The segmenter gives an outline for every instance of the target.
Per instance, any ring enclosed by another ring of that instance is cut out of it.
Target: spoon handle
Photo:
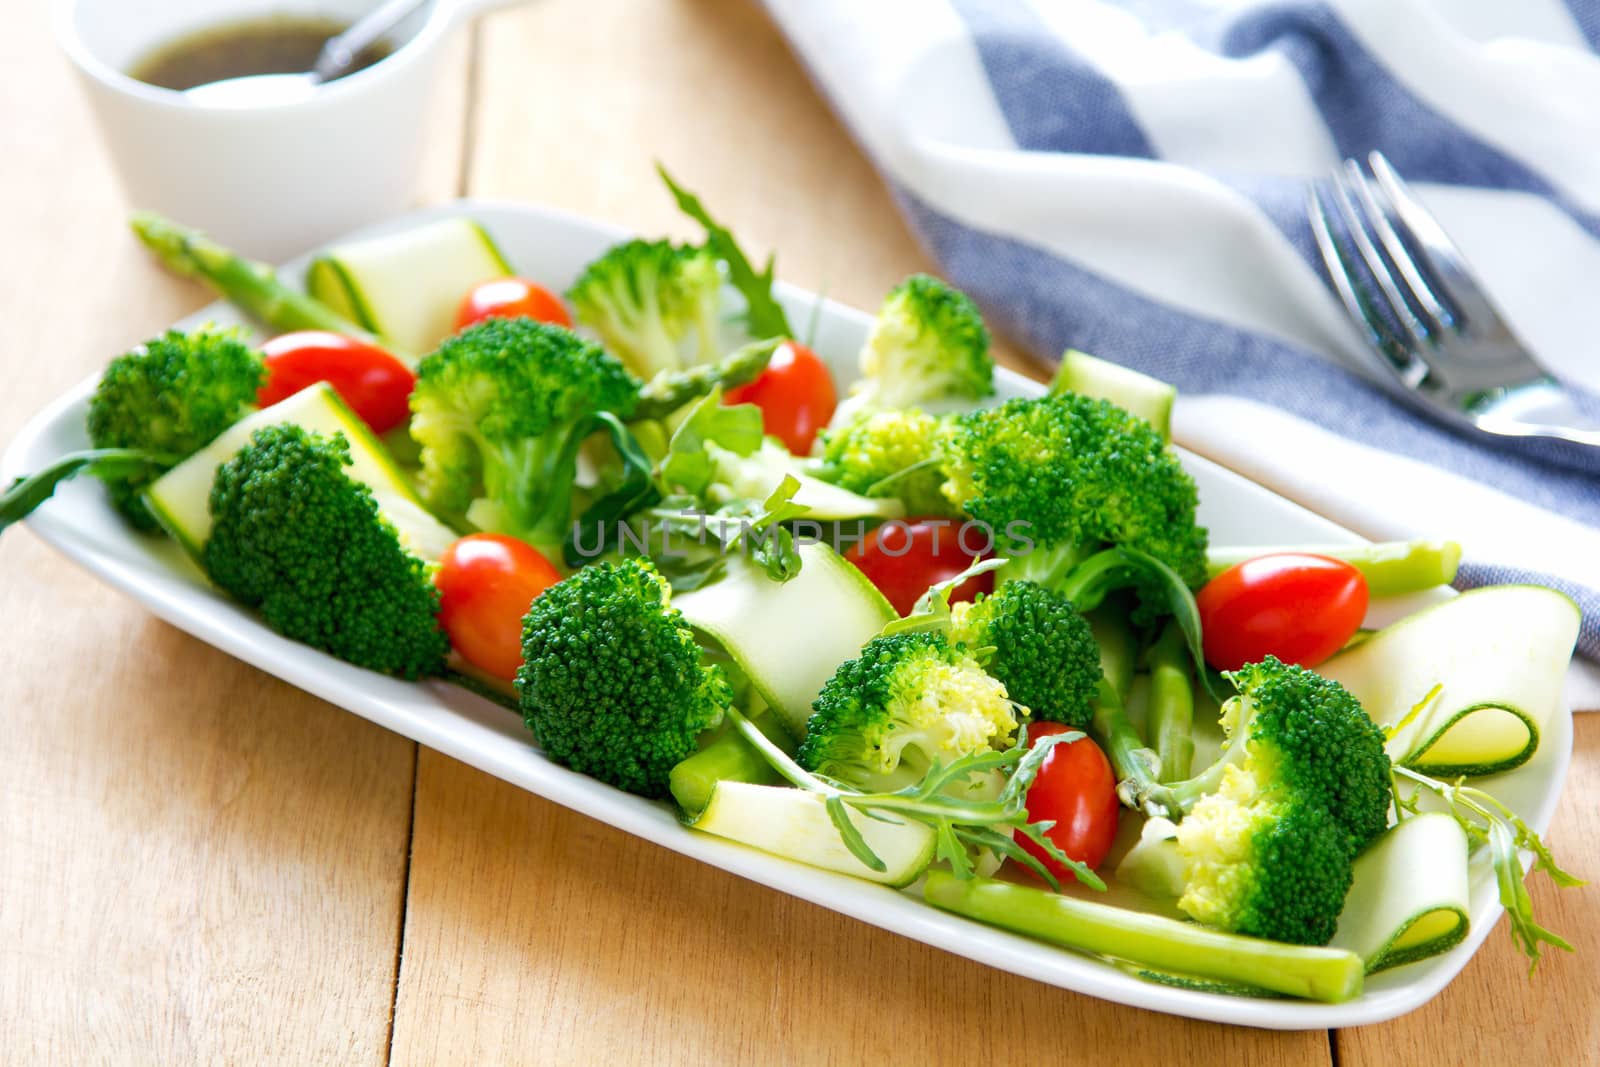
[[[313,78],[318,82],[330,81],[345,73],[361,53],[377,42],[400,22],[424,4],[428,0],[388,0],[375,10],[358,20],[348,29],[328,41],[319,54],[312,71]]]

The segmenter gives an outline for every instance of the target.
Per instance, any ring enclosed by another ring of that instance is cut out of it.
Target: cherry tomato
[[[561,299],[542,286],[521,277],[505,277],[481,283],[466,294],[457,312],[456,327],[458,331],[492,317],[528,317],[539,321],[572,328],[573,322]]]
[[[1358,629],[1366,613],[1369,597],[1366,579],[1352,564],[1311,554],[1283,553],[1263,556],[1237,564],[1210,581],[1196,596],[1202,625],[1205,659],[1220,670],[1234,670],[1272,655],[1287,663],[1315,667],[1338,651]]]
[[[1052,821],[1055,825],[1044,835],[1070,858],[1095,869],[1103,863],[1116,837],[1120,810],[1114,773],[1106,756],[1093,740],[1086,737],[1057,744],[1049,753],[1028,790],[1025,801],[1029,822]],[[1072,877],[1069,871],[1047,855],[1041,847],[1019,834],[1016,842],[1063,880]],[[1030,744],[1072,730],[1067,725],[1041,721],[1028,727]]]
[[[724,400],[729,404],[754,404],[762,410],[765,433],[778,438],[796,455],[809,454],[817,434],[832,418],[838,400],[829,369],[809,348],[794,341],[786,341],[776,349],[767,367],[753,381],[728,391]]]
[[[258,394],[258,406],[267,407],[325,380],[374,431],[381,434],[403,423],[409,415],[409,398],[417,377],[404,363],[374,344],[339,334],[322,331],[302,331],[282,335],[267,342],[262,349],[268,374],[266,382]]]
[[[440,591],[440,621],[457,652],[473,665],[498,678],[513,681],[522,660],[521,642],[522,620],[534,598],[562,579],[558,571],[538,550],[518,539],[501,534],[479,533],[460,538],[444,554],[435,581]]]
[[[969,533],[963,546],[959,520],[931,519],[895,520],[881,525],[846,553],[846,558],[862,571],[901,615],[909,615],[917,600],[933,585],[955,577],[976,562],[991,547],[987,537]],[[991,571],[965,580],[952,591],[952,603],[970,601],[979,593],[993,593],[994,579]]]

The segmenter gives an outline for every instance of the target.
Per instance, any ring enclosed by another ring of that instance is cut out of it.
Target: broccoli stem
[[[325,330],[375,342],[373,335],[312,298],[283,284],[268,265],[249,261],[200,233],[151,212],[140,212],[133,216],[129,224],[140,240],[167,269],[180,276],[199,278],[250,316],[276,331]]]
[[[1100,651],[1102,673],[1120,699],[1127,700],[1134,676],[1137,653],[1137,639],[1128,621],[1126,612],[1113,607],[1101,607],[1085,615]]]
[[[1190,671],[1190,657],[1184,636],[1176,623],[1169,622],[1150,654],[1151,682],[1148,728],[1159,762],[1159,781],[1165,783],[1177,782],[1189,776],[1194,752],[1193,735],[1194,697]]]
[[[693,814],[704,810],[718,782],[735,781],[756,784],[776,784],[784,780],[767,759],[735,727],[730,727],[695,754],[675,765],[669,773],[669,789],[683,811]],[[770,709],[764,709],[749,716],[749,722],[783,752],[792,754],[793,744]]]
[[[1452,541],[1413,540],[1355,545],[1248,547],[1215,548],[1209,552],[1207,562],[1208,578],[1213,578],[1231,566],[1263,555],[1288,552],[1321,555],[1341,560],[1355,566],[1366,578],[1370,596],[1391,596],[1419,592],[1453,582],[1461,559],[1461,545]]]
[[[960,879],[943,871],[931,870],[924,883],[924,897],[930,904],[975,920],[1080,951],[1112,957],[1159,969],[1327,1002],[1342,1002],[1361,994],[1365,969],[1359,957],[1345,950],[1293,945],[1217,931],[1193,924],[989,879]]]

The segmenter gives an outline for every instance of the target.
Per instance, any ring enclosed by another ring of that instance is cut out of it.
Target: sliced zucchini
[[[268,426],[290,423],[323,435],[342,433],[350,443],[352,464],[345,472],[371,489],[382,514],[394,525],[404,546],[422,559],[435,562],[459,536],[428,512],[368,426],[323,382],[276,404],[244,418],[200,451],[157,480],[146,490],[146,501],[162,525],[197,559],[210,535],[212,520],[208,506],[216,469],[242,449],[256,430]]]
[[[466,293],[479,283],[515,273],[488,234],[476,221],[456,216],[398,233],[333,247],[313,261],[308,269],[306,283],[311,295],[343,316],[356,321],[403,352],[424,355],[453,332],[455,312]]]
[[[1543,727],[1560,710],[1562,686],[1582,619],[1576,604],[1561,593],[1539,586],[1493,586],[1471,591],[1403,619],[1317,668],[1320,673],[1341,683],[1357,697],[1377,724],[1398,728],[1387,744],[1391,759],[1434,776],[1481,775],[1505,771],[1526,762],[1536,750]]]
[[[1354,880],[1330,946],[1350,950],[1364,959],[1368,974],[1439,954],[1464,940],[1469,928],[1468,839],[1458,823],[1448,814],[1433,812],[1410,817],[1389,829],[1355,863]]]
[[[806,544],[799,548],[802,564],[799,575],[786,583],[773,582],[759,566],[739,555],[729,558],[727,577],[700,589],[673,596],[673,603],[692,626],[724,647],[769,705],[777,711],[793,737],[803,738],[815,696],[841,663],[856,656],[863,645],[897,616],[892,607],[862,573],[824,544]]]
[[[1146,420],[1166,439],[1170,439],[1171,408],[1177,395],[1177,389],[1170,384],[1117,364],[1074,350],[1068,350],[1063,355],[1059,369],[1050,389],[1051,393],[1070,392],[1107,400]]]
[[[717,783],[704,810],[690,825],[694,828],[809,865],[897,887],[911,884],[935,858],[936,833],[925,824],[901,821],[887,814],[870,817],[849,811],[846,815],[887,869],[881,872],[872,870],[850,852],[828,814],[822,795],[791,787],[724,781]]]

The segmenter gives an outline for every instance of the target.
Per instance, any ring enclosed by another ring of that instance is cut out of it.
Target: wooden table
[[[1502,930],[1439,999],[1401,1021],[1351,1032],[1280,1034],[1209,1025],[1119,1007],[1007,976],[739,880],[547,803],[310,697],[167,626],[57,557],[20,528],[0,542],[0,1063],[575,1063],[1062,1062],[1085,1048],[1127,1067],[1145,1063],[1326,1064],[1595,1063],[1600,1055],[1600,889],[1533,892],[1540,914],[1577,944],[1581,957],[1552,956],[1531,980]],[[907,272],[930,267],[871,171],[756,6],[737,0],[548,0],[493,17],[458,45],[433,117],[424,202],[465,195],[527,199],[654,233],[691,234],[655,181],[651,161],[666,161],[757,249],[780,248],[785,277],[864,307]],[[126,211],[70,74],[50,41],[44,0],[11,5],[0,45],[0,198],[5,214],[0,272],[0,446],[39,408],[118,353],[210,297],[155,270],[121,228]],[[1574,768],[1552,840],[1579,873],[1600,877],[1600,715],[1580,719]]]

